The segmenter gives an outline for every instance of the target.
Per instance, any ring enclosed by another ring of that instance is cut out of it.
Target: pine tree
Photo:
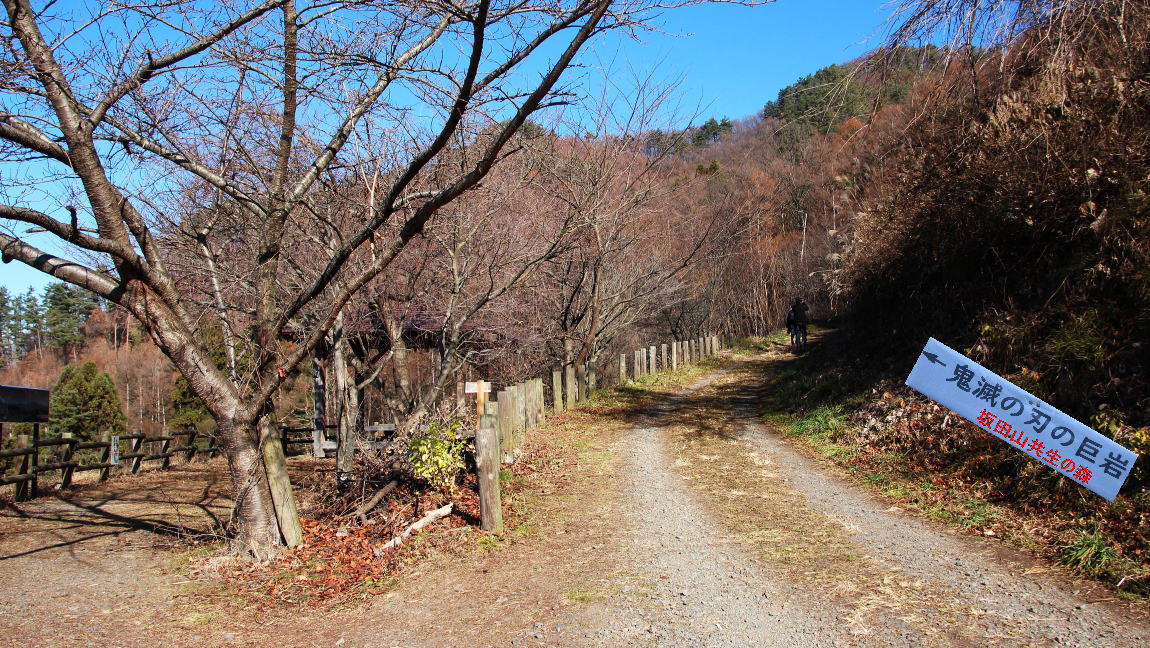
[[[16,360],[16,352],[15,341],[12,335],[13,324],[16,314],[16,302],[5,287],[0,286],[0,367],[6,366]]]
[[[89,361],[79,365],[68,365],[61,373],[50,394],[50,435],[57,436],[67,432],[79,439],[96,439],[103,431],[110,431],[114,434],[122,434],[127,430],[126,420],[115,387],[107,373],[99,371],[93,362]]]
[[[44,334],[48,345],[62,350],[73,349],[83,344],[84,338],[81,327],[97,304],[95,296],[85,290],[57,281],[45,287],[42,301]]]
[[[43,311],[34,289],[29,287],[16,305],[14,319],[14,333],[17,356],[22,357],[27,354],[42,349]]]

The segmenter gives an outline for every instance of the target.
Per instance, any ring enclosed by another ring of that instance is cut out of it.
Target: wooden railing
[[[212,458],[219,450],[214,437],[204,436],[208,443],[201,445],[197,444],[197,433],[194,429],[175,431],[161,436],[149,437],[139,432],[115,436],[115,442],[110,434],[104,433],[100,441],[82,441],[67,434],[57,438],[39,439],[39,425],[34,425],[32,435],[17,435],[15,448],[0,450],[0,460],[18,459],[15,473],[0,475],[0,485],[16,484],[16,500],[25,500],[36,496],[40,474],[59,470],[61,488],[69,488],[76,473],[88,471],[100,471],[98,478],[101,482],[109,477],[112,469],[118,467],[124,472],[137,473],[145,461],[159,461],[159,469],[168,469],[172,457],[182,456],[189,463],[199,454]],[[86,450],[98,450],[97,454],[85,458],[79,453]]]

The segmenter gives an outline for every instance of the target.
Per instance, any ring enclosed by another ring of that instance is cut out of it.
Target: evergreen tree
[[[15,340],[12,334],[16,313],[16,300],[9,293],[6,287],[0,287],[0,367],[7,366],[17,358]]]
[[[721,121],[711,118],[706,122],[695,130],[691,136],[691,142],[694,146],[703,147],[718,142],[722,135],[729,133],[733,130],[733,125],[728,118],[724,117]]]
[[[107,373],[99,371],[93,362],[89,361],[79,365],[68,365],[61,373],[50,394],[50,436],[57,436],[68,431],[77,439],[96,439],[104,431],[110,431],[114,434],[122,434],[127,430],[126,420],[115,387]]]
[[[185,378],[181,375],[176,378],[175,387],[172,394],[172,402],[171,406],[172,412],[171,425],[178,428],[194,427],[202,431],[212,423],[211,415],[202,401],[192,391]]]
[[[16,305],[14,320],[14,333],[17,356],[21,357],[41,348],[43,324],[43,313],[41,304],[33,288],[29,287]]]
[[[98,303],[94,295],[86,290],[57,281],[45,287],[42,303],[43,307],[43,329],[47,345],[64,350],[77,347],[83,344],[84,339],[81,326]]]
[[[838,124],[851,117],[865,116],[871,109],[870,94],[867,89],[853,80],[851,70],[845,66],[836,64],[818,70],[815,74],[804,77],[797,82],[780,90],[776,101],[767,102],[762,115],[766,118],[776,118],[817,128],[823,132],[829,132]]]

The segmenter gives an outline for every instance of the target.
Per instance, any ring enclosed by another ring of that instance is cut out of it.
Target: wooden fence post
[[[586,401],[588,396],[587,389],[587,382],[586,365],[580,364],[575,366],[576,382],[576,397],[578,402]]]
[[[669,370],[670,366],[668,355],[668,350],[667,345],[664,343],[660,345],[660,363],[663,371]]]
[[[29,496],[30,480],[18,482],[16,489],[16,497],[17,501],[22,501],[31,499]],[[24,454],[21,459],[19,471],[20,475],[28,475],[31,471],[31,454]],[[16,448],[25,449],[29,448],[30,442],[28,434],[18,434],[16,441]]]
[[[33,423],[32,448],[30,473],[33,477],[29,480],[30,488],[30,499],[38,496],[38,474],[37,470],[39,463],[39,451],[40,427],[40,423]]]
[[[323,367],[317,354],[313,356],[314,365],[313,372],[313,458],[325,458],[325,452],[323,448],[323,443],[325,439],[326,411],[326,387]],[[214,457],[214,451],[208,457]]]
[[[140,467],[145,454],[144,449],[145,436],[141,435],[136,438],[133,441],[130,452],[137,455],[132,460],[131,474],[136,474]],[[140,434],[137,429],[133,434]]]
[[[513,458],[511,452],[512,409],[510,401],[509,389],[505,389],[498,392],[497,397],[497,408],[495,413],[496,417],[498,437],[503,463],[510,463]]]
[[[539,426],[543,424],[545,416],[545,412],[544,381],[542,378],[532,378],[533,388],[533,399],[532,406],[534,413],[534,422],[535,426]]]
[[[531,387],[530,391],[531,399],[529,402],[529,407],[531,414],[531,428],[537,427],[542,424],[544,406],[543,401],[543,380],[539,378],[532,378],[530,382]]]
[[[517,451],[521,449],[524,443],[527,430],[531,424],[530,405],[530,381],[526,381],[519,385],[517,392],[517,407],[519,422],[516,434],[515,450]]]
[[[564,372],[565,374],[566,399],[567,407],[570,408],[574,407],[577,402],[577,390],[575,368],[573,365],[567,365]]]
[[[648,347],[648,361],[649,373],[653,374],[657,372],[658,370],[656,354],[656,345],[652,345]]]
[[[104,481],[108,479],[111,467],[110,464],[112,454],[111,441],[111,435],[109,430],[106,430],[101,433],[101,442],[105,443],[104,449],[101,455],[100,463],[103,465],[98,476],[98,481]]]
[[[536,405],[538,414],[538,423],[541,425],[545,423],[547,416],[545,396],[545,382],[544,378],[536,378],[537,386],[536,390],[537,396],[537,401]]]
[[[503,534],[503,524],[499,475],[500,469],[500,444],[498,436],[496,416],[486,414],[481,417],[476,436],[476,458],[481,514],[481,528],[486,531],[498,534]]]
[[[677,371],[679,362],[678,361],[677,343],[673,341],[670,345],[670,359],[671,367],[672,371]]]
[[[513,455],[518,448],[518,441],[522,424],[521,385],[512,385],[507,387],[508,398],[508,402],[506,406],[501,405],[501,409],[507,407],[509,426],[508,435],[507,451]]]
[[[61,488],[65,489],[69,488],[73,477],[74,467],[70,465],[73,459],[75,443],[67,443],[64,452],[62,459],[63,467],[61,471]],[[66,432],[61,434],[61,439],[72,439],[74,434]]]
[[[165,429],[164,439],[161,445],[160,453],[163,457],[161,465],[161,470],[168,470],[170,465],[170,458],[169,453],[171,446],[171,435],[167,434]],[[281,425],[281,445],[286,456],[288,436],[286,431]]]
[[[561,370],[552,370],[552,377],[553,410],[557,413],[561,413],[564,409],[563,384]]]
[[[186,451],[185,459],[185,463],[191,463],[196,453],[197,448],[195,444],[198,431],[194,428],[191,428],[188,432],[186,443],[188,447]]]
[[[626,354],[622,353],[619,357],[619,383],[621,384],[625,383],[627,379],[626,362]]]
[[[531,425],[530,403],[531,399],[531,386],[530,379],[520,384],[518,391],[518,407],[520,422],[517,431],[515,447],[517,451],[521,449],[525,441],[526,432]]]
[[[632,379],[637,379],[642,376],[641,352],[637,350],[633,352],[632,375]]]
[[[589,399],[597,388],[597,370],[589,362],[587,370],[588,397]]]

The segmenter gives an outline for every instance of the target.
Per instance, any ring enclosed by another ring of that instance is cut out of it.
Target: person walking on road
[[[788,311],[787,316],[787,327],[792,346],[799,348],[805,347],[807,342],[807,326],[809,322],[809,308],[801,297],[797,297]]]

